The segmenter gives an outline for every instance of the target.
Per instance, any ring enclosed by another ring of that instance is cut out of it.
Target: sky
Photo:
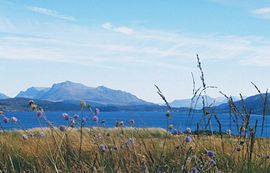
[[[159,86],[169,101],[176,99],[188,98],[192,96],[192,72],[195,78],[196,87],[200,87],[200,74],[197,67],[196,54],[200,55],[205,76],[206,84],[218,87],[208,91],[208,94],[214,97],[220,97],[219,91],[236,97],[240,93],[246,96],[257,94],[250,82],[254,82],[262,91],[266,91],[270,84],[268,77],[270,70],[270,0],[262,0],[258,1],[250,0],[191,0],[187,1],[171,0],[138,0],[134,1],[118,0],[0,0],[0,92],[12,97],[16,96],[18,92],[32,86],[41,87],[48,87],[53,84],[69,80],[94,87],[103,85],[113,89],[120,89],[131,93],[145,100],[157,103],[162,102],[156,92],[154,84]]]

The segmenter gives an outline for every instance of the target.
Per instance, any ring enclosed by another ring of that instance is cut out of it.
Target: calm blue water
[[[129,120],[135,120],[135,127],[160,127],[166,129],[167,120],[164,112],[101,112],[99,116],[99,120],[106,119],[105,127],[114,127],[117,120],[118,121],[122,121],[127,125]],[[7,124],[3,123],[3,117],[0,117],[0,121],[3,128],[9,130],[13,129],[28,128],[41,127],[46,127],[46,122],[42,119],[37,119],[35,113],[31,112],[10,112],[5,114],[9,118],[13,116],[17,117],[20,123],[16,124],[9,123]],[[194,130],[196,129],[196,125],[201,119],[201,114],[193,114],[192,116],[188,116],[188,113],[180,112],[173,112],[169,120],[169,124],[173,124],[175,129],[181,129],[183,132],[187,126]],[[235,123],[230,123],[230,119],[228,114],[222,114],[217,116],[222,124],[222,129],[224,132],[228,129],[231,129],[234,134],[237,130]],[[54,123],[55,126],[66,125],[67,121],[63,120],[62,112],[46,112],[46,115],[49,120]],[[255,121],[258,119],[257,136],[261,136],[261,129],[262,117],[259,115],[253,115],[252,114],[250,124],[255,126]],[[270,116],[265,116],[265,123],[263,137],[270,137]],[[84,117],[88,117],[89,119],[85,126],[89,127],[93,126],[97,126],[90,117],[90,113],[84,113]],[[218,131],[218,126],[216,120],[212,117],[212,126],[214,130]],[[73,114],[79,112],[66,112],[72,117]],[[239,128],[241,121],[239,118]],[[203,128],[203,125],[200,127]]]

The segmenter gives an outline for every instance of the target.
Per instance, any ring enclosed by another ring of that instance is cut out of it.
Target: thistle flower
[[[40,110],[36,112],[36,116],[39,118],[43,116],[43,111]]]
[[[209,166],[213,166],[216,165],[216,161],[214,160],[210,160],[208,164]]]
[[[135,120],[129,120],[129,125],[134,125],[135,124]]]
[[[215,152],[211,150],[207,150],[207,152],[206,152],[208,157],[213,158],[215,156]]]
[[[226,129],[228,130],[226,131],[229,136],[231,136],[232,132],[230,129]]]
[[[79,115],[78,114],[74,114],[74,116],[73,116],[75,120],[79,118]]]
[[[63,113],[63,117],[65,120],[69,120],[70,116],[66,113]]]
[[[170,117],[170,111],[167,111],[165,115],[167,116],[165,117]]]
[[[186,133],[191,133],[191,128],[187,127],[186,129]]]
[[[73,118],[71,121],[70,119],[70,126],[73,127],[75,126],[76,122]]]
[[[9,122],[9,118],[5,117],[3,119],[4,123],[8,123]]]
[[[100,109],[96,108],[95,110],[95,114],[96,116],[100,114]]]
[[[29,137],[25,134],[23,134],[22,137],[23,140],[27,140],[28,138]]]
[[[188,135],[185,139],[186,144],[187,143],[191,143],[192,142],[192,138],[189,136]]]
[[[29,100],[28,104],[29,104],[30,107],[32,104],[36,104],[35,103],[33,100]]]
[[[129,145],[134,145],[135,141],[133,140],[135,139],[129,138],[126,144]]]
[[[195,167],[193,167],[189,173],[198,173],[199,172],[197,168]]]
[[[105,153],[107,150],[107,146],[104,144],[100,144],[99,147],[100,152],[101,152]]]
[[[38,135],[39,138],[42,138],[46,136],[44,132],[42,131],[40,131]]]
[[[88,118],[83,117],[81,121],[83,122],[81,123],[86,123],[87,119]]]
[[[92,118],[94,122],[96,122],[97,123],[99,119],[98,116],[94,115],[96,116],[92,116],[94,117]]]
[[[64,132],[65,130],[66,132],[67,127],[63,125],[60,125],[59,127],[60,131]]]
[[[15,117],[11,117],[11,122],[13,123],[17,123],[18,119]]]

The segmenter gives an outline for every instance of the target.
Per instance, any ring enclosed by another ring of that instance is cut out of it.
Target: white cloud
[[[264,7],[266,8],[261,8],[253,10],[252,13],[258,17],[261,18],[266,19],[270,19],[270,7]]]
[[[74,21],[73,22],[77,20],[73,17],[67,16],[61,14],[57,11],[53,10],[40,7],[31,6],[27,6],[27,9],[33,12],[34,12],[46,15],[57,18],[70,21]]]
[[[134,32],[134,30],[130,28],[125,26],[115,27],[109,22],[107,22],[101,25],[101,27],[105,29],[120,33],[128,35],[132,35]]]

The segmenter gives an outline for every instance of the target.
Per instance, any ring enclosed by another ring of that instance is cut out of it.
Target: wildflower
[[[80,101],[80,106],[81,108],[85,108],[86,106],[86,102],[83,100]]]
[[[93,116],[93,121],[97,123],[99,119],[98,116],[94,115],[96,116]]]
[[[241,150],[240,146],[237,146],[236,149],[237,152],[240,152]]]
[[[232,132],[230,129],[226,129],[228,130],[226,131],[229,136],[231,136]]]
[[[74,116],[73,116],[75,120],[79,118],[79,115],[78,114],[74,114]]]
[[[23,134],[22,137],[23,140],[27,140],[28,138],[29,137],[25,134]]]
[[[40,118],[41,117],[43,116],[43,111],[40,110],[36,112],[36,116]]]
[[[13,123],[17,123],[18,119],[15,117],[11,117],[11,122]]]
[[[32,105],[36,103],[32,100],[29,100],[30,101],[28,102],[30,107]]]
[[[63,113],[63,116],[65,120],[69,120],[70,116],[66,113]]]
[[[86,123],[87,119],[88,118],[83,117],[82,119],[82,123]]]
[[[107,146],[104,144],[100,144],[99,146],[99,150],[104,153],[107,151]]]
[[[173,125],[171,123],[168,128],[170,129],[168,130],[172,130],[173,129]]]
[[[211,158],[213,158],[215,155],[214,151],[210,150],[207,150],[207,156]]]
[[[96,116],[100,114],[100,111],[97,107],[95,110],[95,114]]]
[[[191,128],[187,127],[186,129],[186,133],[191,133]]]
[[[46,136],[44,132],[42,131],[40,131],[38,135],[39,138],[42,138]]]
[[[130,125],[134,125],[135,124],[135,120],[130,120],[129,123]]]
[[[199,172],[197,168],[195,167],[193,167],[189,173],[198,173]]]
[[[60,126],[59,127],[60,131],[64,132],[67,128],[66,126],[62,125]]]
[[[34,135],[31,131],[27,133],[29,134],[28,135],[31,137],[35,136]]]
[[[166,113],[166,117],[170,117],[170,111],[167,111]]]
[[[134,145],[135,142],[134,141],[132,138],[129,138],[126,144],[129,145]]]
[[[73,127],[75,126],[76,122],[73,118],[71,121],[70,119],[70,126]]]
[[[209,162],[209,166],[213,166],[216,165],[216,161],[214,160],[210,160]]]
[[[187,136],[185,140],[186,143],[191,143],[192,142],[192,138],[189,136]]]
[[[3,119],[4,123],[8,123],[9,122],[9,118],[5,117]]]

